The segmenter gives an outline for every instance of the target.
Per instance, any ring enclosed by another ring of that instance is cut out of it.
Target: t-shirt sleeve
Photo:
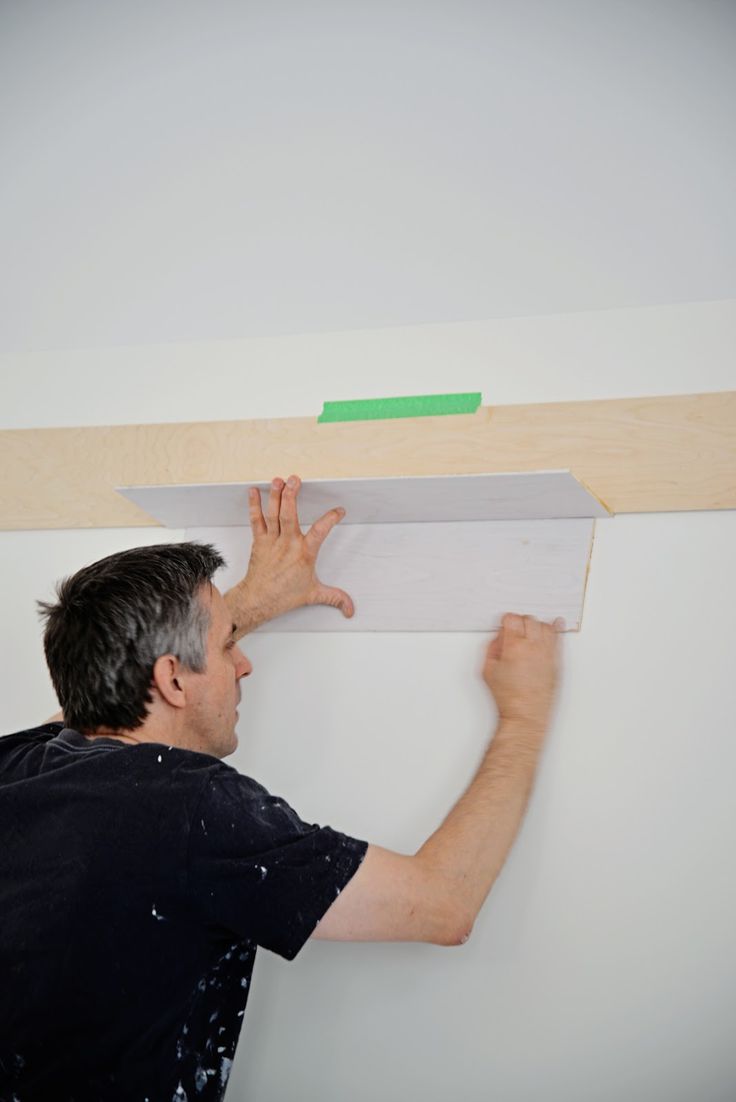
[[[208,922],[249,939],[291,961],[312,934],[315,927],[360,866],[369,844],[331,828],[304,822],[284,799],[271,795],[261,784],[222,763],[208,778],[191,828],[189,859],[189,891],[194,904]]]

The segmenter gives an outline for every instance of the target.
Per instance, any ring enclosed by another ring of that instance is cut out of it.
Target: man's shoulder
[[[64,728],[64,722],[54,721],[49,722],[29,728],[22,729],[0,736],[0,741],[13,738],[24,739],[31,741],[35,739],[46,739],[54,737]]]
[[[48,722],[41,725],[12,732],[0,736],[0,752],[20,746],[41,744],[49,741],[57,736],[63,729],[64,725],[60,722]]]

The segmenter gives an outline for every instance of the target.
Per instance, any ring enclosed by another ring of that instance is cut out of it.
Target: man
[[[59,585],[57,605],[39,603],[46,620],[44,648],[65,723],[56,721],[0,739],[0,887],[3,921],[0,955],[4,991],[0,1013],[0,1099],[10,1102],[222,1099],[243,1018],[258,944],[292,960],[310,937],[338,940],[413,940],[451,946],[464,943],[514,839],[526,806],[556,690],[558,620],[552,625],[508,614],[487,652],[484,677],[495,697],[500,719],[492,742],[472,784],[438,830],[410,857],[301,820],[291,807],[220,760],[235,751],[240,681],[253,670],[237,641],[260,623],[305,604],[324,603],[354,614],[348,593],[322,584],[316,573],[317,551],[343,512],[331,509],[303,536],[297,514],[298,477],[273,480],[265,518],[258,490],[250,493],[253,549],[246,577],[223,597],[210,580],[223,560],[210,544],[155,545],[123,552],[86,567]]]

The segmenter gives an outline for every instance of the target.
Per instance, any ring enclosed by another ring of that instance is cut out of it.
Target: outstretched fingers
[[[316,555],[319,548],[331,530],[345,515],[345,509],[341,507],[336,507],[326,513],[313,523],[305,537],[305,541],[311,553]]]
[[[354,604],[349,594],[344,590],[334,587],[325,586],[320,583],[317,588],[310,603],[316,604],[327,605],[339,609],[346,618],[351,618],[354,614]]]
[[[299,530],[299,523],[297,507],[297,498],[301,483],[299,476],[291,475],[287,481],[282,493],[280,505],[279,520],[281,533],[290,536]]]
[[[279,518],[281,506],[281,500],[284,487],[284,481],[280,478],[274,478],[271,484],[266,521],[267,528],[269,535],[273,535],[278,536],[280,532],[280,525]]]
[[[267,530],[266,523],[263,515],[260,492],[257,487],[250,487],[248,500],[251,529],[254,537],[264,535]]]

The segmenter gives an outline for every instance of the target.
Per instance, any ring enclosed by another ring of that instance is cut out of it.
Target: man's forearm
[[[544,728],[530,723],[500,720],[491,743],[471,784],[435,833],[425,842],[416,855],[432,875],[451,895],[466,917],[468,932],[502,867],[521,824],[531,791],[544,735]]]

